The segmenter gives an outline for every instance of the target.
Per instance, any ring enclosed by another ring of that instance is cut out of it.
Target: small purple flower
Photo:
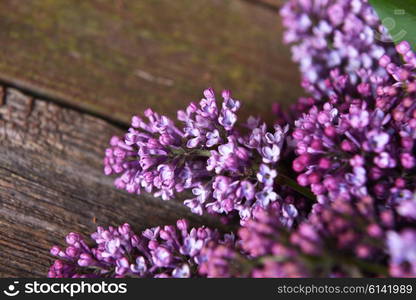
[[[278,195],[275,193],[271,187],[266,187],[261,191],[257,192],[255,196],[261,207],[266,208],[270,203],[275,201],[278,199]]]
[[[130,265],[130,269],[132,273],[139,274],[137,275],[142,276],[148,271],[145,258],[142,256],[140,256],[136,258],[135,263]]]
[[[251,200],[254,198],[255,194],[255,188],[253,184],[250,181],[244,180],[240,182],[239,186],[236,191],[236,196],[239,198],[244,198],[250,201]]]
[[[197,239],[194,237],[190,237],[184,240],[184,244],[182,248],[180,250],[181,253],[186,255],[195,256],[201,249],[203,245],[203,240]]]
[[[219,133],[220,132],[216,129],[211,132],[207,132],[206,137],[207,141],[206,142],[206,146],[210,148],[217,144],[221,141]]]
[[[282,209],[283,217],[289,219],[293,220],[294,219],[298,216],[298,211],[294,205],[292,204],[284,204]]]
[[[233,112],[237,112],[240,107],[240,102],[231,98],[231,93],[229,90],[225,90],[222,92],[222,96],[224,100],[223,105],[223,109],[225,110],[229,110]]]
[[[162,246],[158,247],[153,251],[152,256],[154,264],[159,267],[168,267],[172,261],[173,257],[172,253],[166,248]]]
[[[390,256],[390,272],[392,276],[403,277],[416,276],[416,231],[410,229],[406,229],[399,233],[398,232],[390,231],[387,234],[387,245],[389,250]]]
[[[276,145],[272,145],[270,146],[266,146],[262,148],[262,152],[263,160],[264,163],[274,163],[278,161],[280,157],[280,148]]]
[[[273,169],[269,169],[271,168],[269,166],[265,164],[261,164],[259,170],[258,174],[257,172],[257,177],[258,181],[262,183],[267,186],[273,186],[274,182],[274,179],[277,175],[277,171]]]
[[[383,152],[374,158],[374,163],[380,168],[394,168],[396,165],[396,161],[391,157],[389,153],[385,152]]]
[[[231,130],[236,122],[237,120],[237,116],[230,110],[225,110],[223,111],[222,111],[218,119],[219,124],[223,126],[225,130]]]
[[[176,268],[172,271],[172,277],[177,278],[189,278],[191,275],[191,271],[188,265],[186,264],[184,264]]]
[[[376,130],[371,131],[367,133],[368,142],[370,146],[373,150],[374,151],[379,153],[383,151],[385,147],[389,142],[390,138],[390,135],[385,132],[380,132]]]
[[[402,199],[399,203],[398,208],[397,206],[397,211],[401,216],[415,220],[416,220],[416,197],[414,193],[403,191],[401,191],[404,197]]]

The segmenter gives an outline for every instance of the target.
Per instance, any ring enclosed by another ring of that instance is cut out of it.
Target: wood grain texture
[[[55,244],[63,244],[65,235],[71,231],[78,231],[86,235],[94,231],[97,225],[119,225],[125,222],[130,222],[137,231],[150,226],[174,223],[177,218],[185,217],[195,224],[216,224],[212,218],[195,216],[179,202],[155,199],[148,195],[134,196],[115,189],[110,178],[103,175],[102,168],[103,152],[110,137],[115,134],[120,134],[121,130],[97,118],[44,101],[32,98],[13,89],[0,87],[0,98],[2,102],[0,109],[0,277],[44,277],[52,260],[48,250]]]
[[[282,44],[282,29],[277,11],[282,0],[144,0],[136,1],[114,0],[1,0],[0,5],[0,37],[1,43],[0,66],[0,79],[100,115],[122,122],[129,122],[132,112],[139,113],[150,106],[171,116],[191,100],[199,100],[203,89],[209,86],[219,89],[228,88],[244,103],[242,114],[247,115],[251,112],[265,115],[270,114],[270,103],[275,101],[290,102],[300,94],[297,69],[291,62],[288,48]]]

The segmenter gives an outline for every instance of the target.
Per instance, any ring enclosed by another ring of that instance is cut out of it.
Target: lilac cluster
[[[190,229],[186,220],[178,220],[176,226],[173,225],[148,229],[137,235],[133,232],[128,224],[115,228],[111,226],[107,229],[100,227],[91,236],[95,243],[91,248],[78,233],[69,233],[66,238],[67,247],[65,249],[55,246],[51,249],[51,254],[58,257],[49,270],[48,277],[80,278],[93,277],[147,277],[164,278],[168,277],[183,278],[195,276],[195,267],[204,259],[201,255],[201,250],[208,241],[215,241],[220,244],[233,242],[233,235],[222,236],[216,231],[203,227]]]
[[[211,242],[207,244],[201,253],[212,258],[199,265],[199,272],[210,277],[322,277],[371,276],[387,275],[387,269],[384,264],[386,257],[382,240],[386,237],[386,230],[392,227],[391,216],[387,210],[379,213],[374,211],[371,198],[362,198],[360,206],[339,200],[328,205],[316,204],[309,219],[301,223],[295,230],[289,231],[281,222],[278,210],[271,209],[258,211],[255,218],[251,219],[239,231],[239,239],[236,244],[220,245]],[[414,249],[414,240],[407,252],[399,257],[394,257],[395,261],[405,261],[410,259]],[[395,242],[393,247],[404,247],[405,245]],[[399,249],[395,249],[399,256]],[[396,233],[387,233],[391,235]]]
[[[376,87],[376,107],[391,114],[394,121],[401,131],[401,136],[410,139],[415,136],[416,120],[416,106],[415,102],[416,94],[416,53],[412,51],[410,44],[405,41],[398,44],[396,48],[402,59],[402,63],[394,63],[390,56],[384,55],[380,60],[380,65],[386,69],[390,76],[388,81]],[[406,148],[410,148],[404,143],[401,145]]]
[[[357,72],[360,83],[354,86],[350,76],[342,75],[338,70],[330,71],[330,77],[326,82],[327,90],[323,100],[315,101],[315,106],[296,120],[293,135],[297,157],[293,162],[293,169],[299,173],[297,180],[300,185],[309,186],[317,197],[318,202],[324,205],[341,200],[351,205],[362,206],[366,199],[373,199],[374,210],[382,211],[379,217],[378,225],[383,224],[389,231],[383,245],[390,256],[389,275],[394,276],[416,276],[415,267],[413,263],[416,246],[414,228],[416,217],[415,177],[416,173],[416,149],[415,145],[416,111],[416,54],[412,51],[409,43],[401,42],[396,47],[396,51],[401,57],[401,62],[397,62],[397,56],[383,55],[379,61],[379,66],[384,69],[386,75],[379,77],[369,72]],[[313,213],[309,219],[316,219],[316,224],[324,222],[323,217]],[[367,247],[360,247],[359,256],[369,252],[374,255]],[[372,236],[369,231],[366,236]]]
[[[393,191],[397,186],[397,182],[391,179],[399,178],[402,168],[397,146],[397,136],[389,128],[390,117],[379,110],[372,111],[363,106],[351,106],[350,111],[344,114],[340,113],[333,105],[326,103],[321,111],[313,108],[295,123],[296,127],[293,136],[296,142],[296,152],[299,156],[292,162],[294,170],[301,173],[298,177],[298,183],[304,186],[311,186],[312,191],[317,195],[319,203],[324,203],[332,199],[340,198],[348,200],[355,196],[359,197],[372,194],[381,199],[387,199],[394,201],[401,196]],[[392,175],[398,173],[393,177],[385,175]]]
[[[275,266],[274,256],[278,256],[285,252],[285,263],[289,263],[286,258],[295,253],[280,246],[283,239],[287,237],[286,227],[282,224],[280,210],[274,206],[266,210],[260,208],[255,211],[253,218],[247,221],[244,226],[239,229],[238,235],[239,239],[237,243],[225,245],[218,244],[214,241],[207,244],[201,252],[205,256],[210,258],[199,265],[199,272],[208,277],[263,277],[265,270],[263,269],[264,265],[270,272],[268,277],[281,277],[286,275],[280,267],[277,274],[275,270],[271,271],[272,266]]]
[[[148,121],[147,123],[137,116],[132,118],[132,126],[124,138],[113,137],[110,142],[111,147],[106,150],[104,162],[104,171],[107,176],[114,173],[121,175],[115,181],[116,187],[132,193],[140,194],[142,189],[149,193],[153,192],[155,196],[161,197],[165,200],[171,199],[176,191],[182,191],[187,188],[191,188],[207,175],[203,167],[203,158],[199,152],[191,156],[183,147],[183,141],[184,133],[179,130],[170,119],[165,116],[161,116],[149,109],[144,114]]]
[[[289,223],[293,223],[298,214],[295,201],[302,202],[302,198],[298,194],[284,199],[280,196],[277,180],[279,175],[278,162],[283,154],[288,126],[275,125],[271,131],[260,119],[251,117],[237,129],[237,112],[241,103],[233,99],[227,90],[222,93],[223,102],[219,108],[212,88],[204,92],[204,97],[198,104],[192,103],[183,111],[178,111],[178,120],[184,125],[181,127],[175,126],[173,121],[165,116],[161,116],[149,109],[145,111],[146,122],[136,116],[132,118],[132,126],[124,138],[113,137],[110,142],[111,147],[106,150],[104,162],[106,175],[119,174],[115,182],[116,187],[138,194],[143,190],[167,200],[184,191],[191,191],[193,196],[183,202],[195,213],[201,214],[205,211],[218,214],[231,214],[237,211],[242,222],[250,218],[255,207],[267,207],[272,203],[279,201],[283,203]]]
[[[326,80],[329,76],[331,71],[338,68],[346,75],[350,76],[353,83],[358,84],[359,80],[357,72],[363,70],[381,78],[386,75],[385,70],[378,65],[378,60],[385,54],[395,56],[394,47],[385,27],[381,23],[377,15],[367,0],[290,0],[281,9],[281,14],[286,31],[284,35],[284,41],[292,45],[292,59],[299,64],[303,79],[304,87],[318,97],[326,94]]]
[[[381,58],[380,63],[391,76],[389,80],[381,82],[375,90],[359,86],[361,97],[348,101],[334,97],[321,106],[315,106],[295,122],[295,128],[293,135],[296,145],[296,152],[299,156],[293,162],[293,169],[300,174],[297,182],[303,186],[310,186],[321,203],[337,198],[348,200],[354,196],[360,197],[372,194],[378,199],[389,205],[399,205],[411,199],[415,188],[415,174],[416,160],[415,156],[416,120],[413,115],[415,110],[413,89],[415,74],[415,55],[405,41],[397,46],[397,51],[403,55],[405,64],[399,65],[393,64],[386,55]],[[344,86],[340,83],[341,91]],[[392,84],[387,84],[390,80]]]

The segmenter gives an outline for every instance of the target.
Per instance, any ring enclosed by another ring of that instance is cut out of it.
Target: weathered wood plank
[[[118,225],[126,221],[131,223],[138,230],[150,226],[173,223],[177,218],[186,217],[195,223],[214,224],[214,220],[207,217],[196,217],[178,202],[155,199],[148,195],[134,196],[115,189],[110,178],[104,176],[102,172],[102,162],[103,152],[110,137],[115,134],[121,134],[120,130],[100,119],[27,96],[13,89],[0,89],[0,94],[4,94],[3,104],[0,108],[0,277],[41,277],[45,275],[52,259],[49,255],[49,248],[56,243],[62,244],[67,233],[71,231],[77,231],[87,234],[93,231],[97,225]]]
[[[150,106],[172,116],[176,110],[191,100],[198,100],[202,90],[209,85],[217,89],[228,88],[233,90],[238,98],[244,101],[243,113],[254,112],[261,114],[270,114],[270,103],[277,100],[283,102],[291,101],[300,93],[297,68],[290,62],[289,50],[281,42],[282,29],[276,9],[269,9],[264,5],[277,6],[283,1],[265,0],[146,0],[141,1],[71,0],[50,1],[40,0],[1,0],[0,5],[0,79],[45,95],[122,122],[128,122],[133,111],[140,112]]]

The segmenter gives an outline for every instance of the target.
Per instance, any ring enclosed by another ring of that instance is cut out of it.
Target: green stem
[[[362,270],[376,274],[381,275],[388,276],[388,271],[387,267],[384,266],[379,264],[369,262],[352,257],[339,257],[339,259],[347,265],[351,266],[355,266]]]
[[[299,185],[296,181],[291,178],[280,172],[279,171],[277,178],[277,183],[278,183],[282,185],[286,185],[290,187],[290,188],[294,190],[311,200],[315,201],[315,195],[308,189]]]
[[[178,156],[181,155],[186,156],[193,155],[206,157],[210,157],[211,155],[210,151],[208,150],[192,149],[176,148],[171,147],[171,151],[174,155]]]
[[[194,150],[190,153],[195,154],[198,156],[209,157],[211,156],[211,151],[209,150],[200,150],[196,149]]]

